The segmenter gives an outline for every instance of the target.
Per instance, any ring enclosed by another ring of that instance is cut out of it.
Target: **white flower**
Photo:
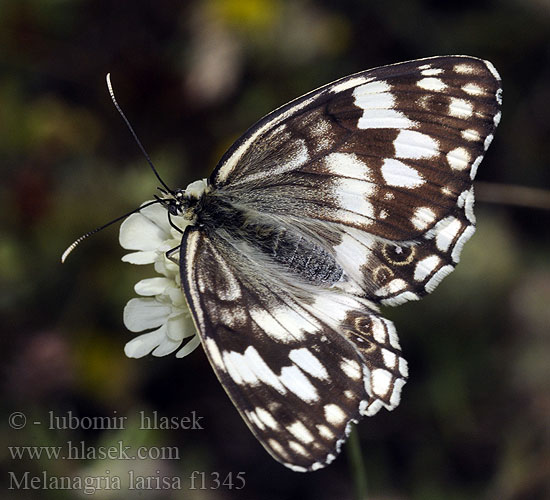
[[[124,308],[124,324],[132,332],[150,331],[140,335],[126,344],[125,352],[128,357],[139,358],[151,353],[155,356],[164,356],[177,350],[186,338],[188,342],[176,353],[176,357],[182,357],[190,353],[201,343],[197,334],[180,285],[179,266],[166,257],[166,251],[179,247],[182,235],[169,225],[166,209],[157,204],[145,208],[138,213],[132,214],[121,224],[119,240],[122,247],[133,252],[123,256],[122,260],[136,265],[153,264],[159,276],[139,281],[135,286],[135,292],[142,297],[131,299]],[[188,223],[179,217],[173,217],[184,227]]]

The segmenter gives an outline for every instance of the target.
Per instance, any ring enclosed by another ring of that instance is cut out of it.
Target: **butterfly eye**
[[[178,216],[181,212],[181,202],[177,200],[171,200],[169,204],[168,205],[168,210],[170,214],[171,215]]]

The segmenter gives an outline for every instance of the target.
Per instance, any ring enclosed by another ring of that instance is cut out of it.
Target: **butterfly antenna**
[[[61,257],[61,263],[64,263],[69,255],[82,241],[86,239],[90,236],[131,215],[138,212],[144,208],[154,204],[160,203],[163,201],[159,199],[142,205],[138,208],[131,211],[91,231],[86,233],[73,242],[63,253]]]
[[[106,80],[109,92],[113,103],[115,107],[123,119],[125,123],[130,131],[133,137],[155,175],[159,181],[169,193],[173,193],[174,191],[168,187],[166,183],[162,179],[156,169],[149,155],[148,155],[129,121],[122,110],[116,99],[112,86],[111,82],[110,73],[106,74]]]

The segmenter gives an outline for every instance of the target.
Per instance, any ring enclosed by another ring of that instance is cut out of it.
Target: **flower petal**
[[[140,211],[142,215],[155,225],[160,228],[165,232],[165,237],[162,239],[169,239],[171,235],[171,227],[168,220],[167,211],[164,207],[159,204],[155,204],[157,205],[152,205],[145,208]],[[153,200],[150,200],[143,203],[144,204],[148,203]]]
[[[141,265],[154,263],[157,257],[157,252],[153,251],[139,251],[124,255],[121,260],[132,264]]]
[[[164,325],[161,328],[141,335],[128,342],[124,347],[124,351],[127,357],[132,358],[140,358],[147,355],[161,343],[166,337]]]
[[[159,357],[167,355],[173,352],[178,349],[183,340],[175,341],[166,336],[165,336],[160,344],[152,353],[153,356]]]
[[[144,330],[158,327],[162,325],[166,322],[167,318],[171,312],[171,307],[151,298],[134,298],[129,301],[124,308],[123,321],[127,329],[133,332],[139,332]]]
[[[176,286],[177,287],[169,288],[164,292],[167,294],[174,306],[174,307],[183,309],[184,311],[188,311],[188,307],[183,293],[180,287]],[[180,280],[177,278],[176,283]],[[179,278],[179,275],[176,277]]]
[[[129,216],[120,226],[119,239],[120,244],[123,248],[131,250],[137,250],[148,251],[155,250],[170,236],[164,229],[160,227],[140,213],[136,213]]]
[[[179,266],[173,262],[166,258],[163,253],[160,258],[155,261],[154,268],[156,272],[165,276],[175,279],[179,274]]]
[[[174,281],[164,277],[155,277],[141,280],[134,286],[134,290],[140,295],[145,296],[153,296],[165,293],[167,289],[174,286]]]
[[[180,310],[176,309],[176,310],[168,319],[166,323],[167,327],[167,331],[166,333],[169,338],[180,341],[184,338],[188,337],[196,333],[193,325],[190,325],[188,316],[184,310]]]
[[[187,342],[176,354],[177,359],[178,358],[182,358],[187,355],[194,351],[200,344],[200,339],[198,335],[195,335],[192,339]]]

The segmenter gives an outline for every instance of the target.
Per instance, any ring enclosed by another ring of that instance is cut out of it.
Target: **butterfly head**
[[[187,219],[193,219],[195,214],[196,207],[199,201],[208,189],[207,179],[203,179],[190,183],[186,189],[178,189],[170,192],[160,189],[164,196],[165,197],[156,197],[160,202],[172,216],[182,216]]]

